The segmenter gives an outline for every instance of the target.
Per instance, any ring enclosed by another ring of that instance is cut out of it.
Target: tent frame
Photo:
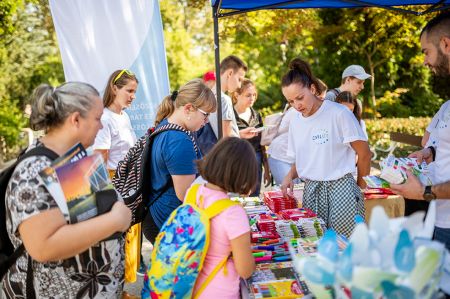
[[[217,0],[212,7],[213,22],[214,30],[215,65],[216,80],[217,108],[218,138],[219,139],[223,138],[222,125],[222,104],[221,89],[220,66],[220,51],[219,28],[219,18],[227,17],[246,13],[254,11],[272,9],[297,9],[295,8],[287,8],[283,6],[304,2],[307,0],[289,0],[277,4],[263,5],[247,9],[235,10],[228,12],[221,12],[222,0]],[[345,2],[363,7],[376,7],[399,12],[413,14],[417,16],[450,8],[450,5],[445,3],[445,0],[440,0],[423,11],[417,11],[384,5],[379,5],[359,0],[344,0],[341,2]]]

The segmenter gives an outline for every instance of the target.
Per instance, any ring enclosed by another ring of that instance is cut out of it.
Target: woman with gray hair
[[[116,298],[121,295],[123,283],[123,238],[102,241],[116,232],[123,232],[128,229],[131,219],[131,212],[123,202],[117,201],[109,212],[75,224],[68,224],[65,219],[55,200],[38,177],[38,173],[52,163],[51,159],[45,155],[34,155],[21,160],[17,165],[7,187],[6,196],[6,224],[9,237],[16,250],[23,244],[24,250],[17,260],[8,270],[2,281],[3,285],[0,298]],[[98,131],[102,126],[100,121],[103,110],[103,105],[96,88],[84,83],[70,82],[55,88],[45,84],[36,88],[32,96],[33,103],[30,121],[32,130],[45,130],[45,136],[35,142],[28,150],[42,146],[49,152],[53,152],[55,158],[64,154],[74,145],[80,142],[85,147],[92,146]]]

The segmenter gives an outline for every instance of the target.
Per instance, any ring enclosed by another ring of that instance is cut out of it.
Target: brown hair
[[[236,89],[236,91],[231,94],[233,105],[237,103],[237,96],[242,94],[249,86],[254,86],[256,89],[256,85],[249,79],[246,78],[242,80],[240,88]]]
[[[241,69],[243,69],[246,73],[248,69],[246,65],[241,59],[236,56],[232,55],[230,55],[222,60],[220,66],[220,74],[222,74],[228,70],[231,69],[235,72],[237,72]]]
[[[157,126],[162,120],[171,115],[172,115],[176,108],[181,107],[189,103],[191,103],[195,108],[200,108],[206,112],[209,113],[216,111],[217,102],[215,97],[211,89],[206,86],[201,79],[197,78],[190,81],[181,87],[179,91],[165,97],[161,103],[158,108],[157,115],[155,121],[155,126]]]
[[[327,91],[328,87],[322,80],[317,78],[318,87],[317,85],[317,87],[319,95],[320,95]]]
[[[282,78],[282,87],[286,87],[296,83],[302,85],[300,86],[310,88],[313,84],[316,90],[315,95],[319,97],[321,93],[321,85],[318,79],[314,76],[308,63],[303,60],[299,58],[294,58],[289,64],[289,70]]]
[[[134,74],[127,70],[115,70],[110,76],[107,82],[103,97],[103,101],[104,107],[108,107],[113,103],[115,98],[114,91],[114,86],[117,86],[118,89],[120,89],[127,84],[131,80],[136,81],[134,82],[139,83],[138,79],[137,78]],[[123,72],[120,77],[116,79],[116,77],[122,72]]]
[[[361,110],[359,104],[356,99],[349,91],[343,91],[337,95],[335,101],[338,103],[349,103],[354,105],[353,111],[352,111],[359,123],[361,120]]]
[[[357,79],[356,77],[352,76],[349,76],[342,78],[341,83],[342,85],[346,83],[347,79],[352,80]]]
[[[246,140],[235,137],[228,137],[220,140],[204,158],[203,160],[198,160],[197,163],[200,175],[207,181],[227,191],[244,195],[250,194],[254,189],[257,183],[258,177],[258,166],[254,150],[250,143]]]

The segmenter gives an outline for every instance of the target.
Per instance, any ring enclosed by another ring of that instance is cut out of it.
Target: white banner
[[[109,75],[116,69],[128,69],[135,73],[139,81],[136,98],[132,106],[127,111],[130,117],[137,136],[142,136],[149,127],[153,125],[158,105],[164,97],[169,94],[169,82],[163,35],[163,31],[158,0],[50,0],[50,7],[61,53],[66,81],[78,81],[90,83],[94,86],[103,94]]]

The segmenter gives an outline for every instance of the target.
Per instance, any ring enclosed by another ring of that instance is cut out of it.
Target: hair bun
[[[292,70],[304,70],[307,63],[301,59],[299,58],[294,58],[294,59],[290,61],[289,65],[289,69]]]

